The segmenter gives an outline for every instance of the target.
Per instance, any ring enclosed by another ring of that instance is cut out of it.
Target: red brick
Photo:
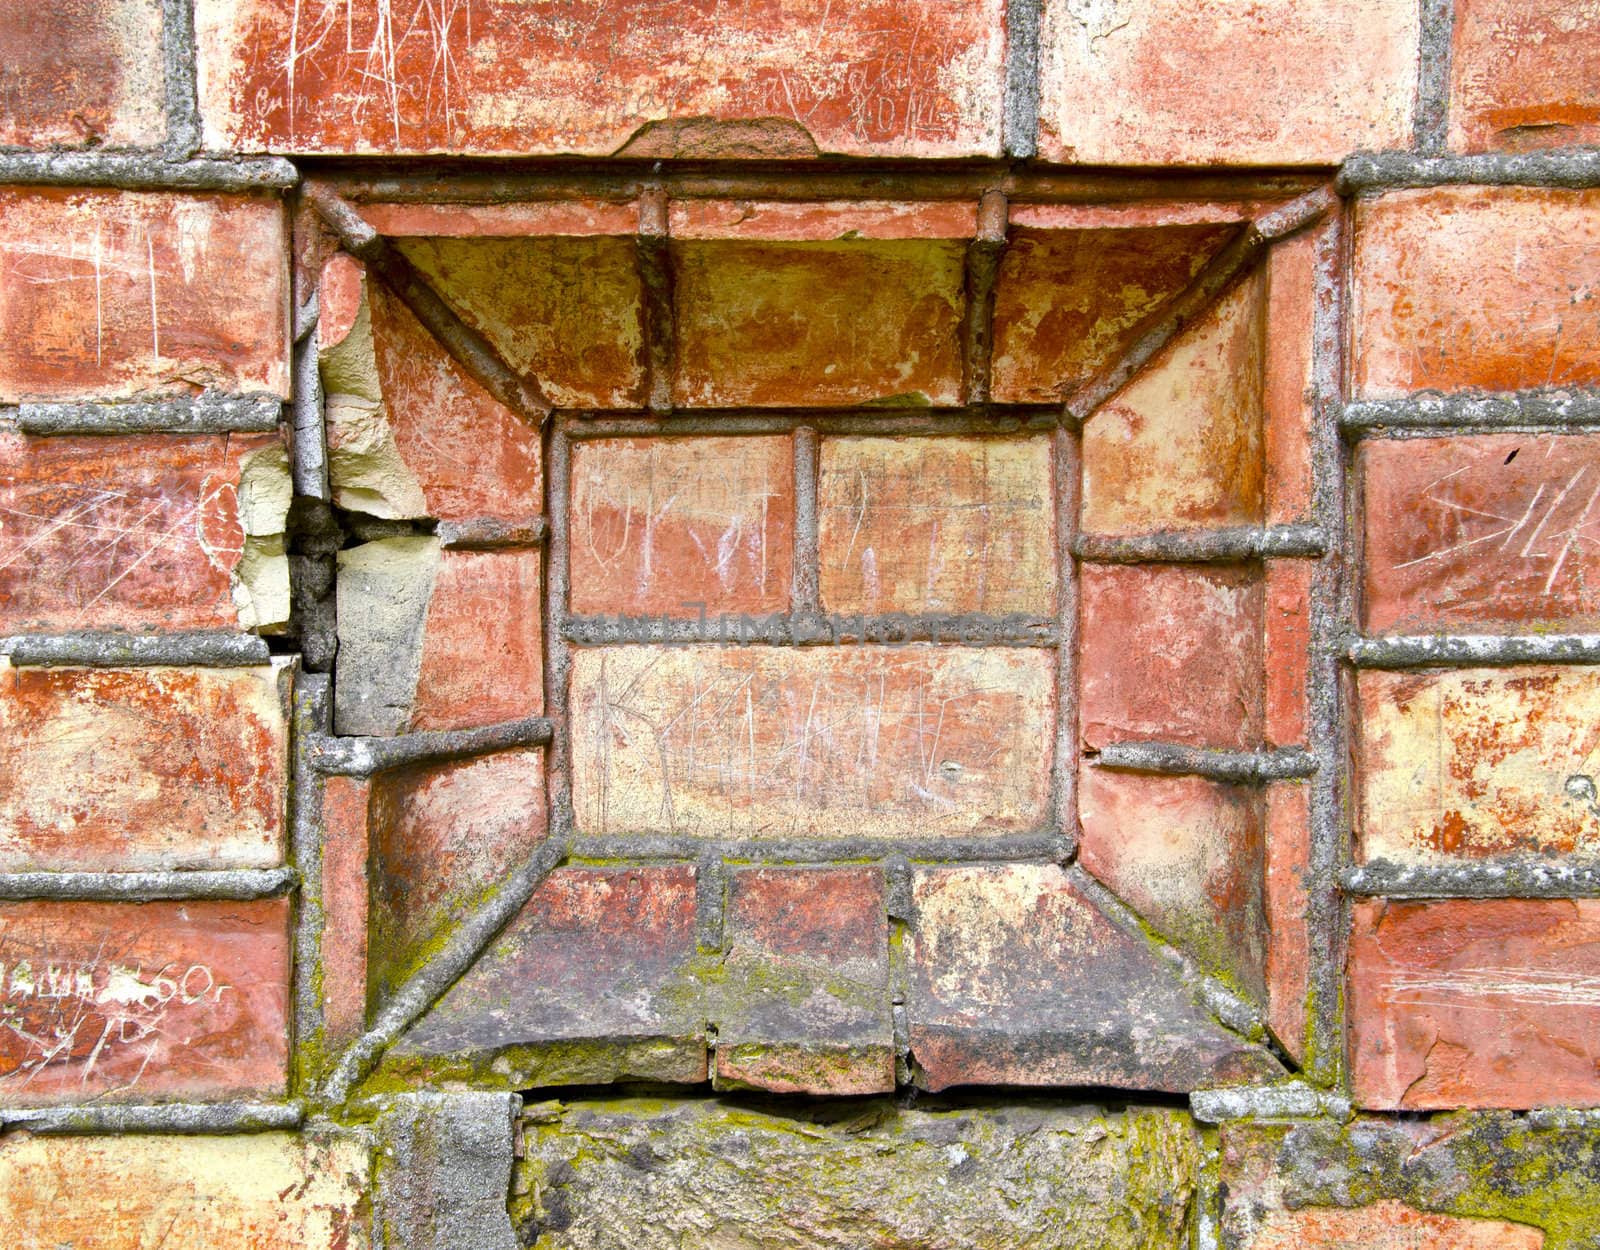
[[[825,241],[853,238],[876,239],[970,239],[977,231],[977,204],[973,202],[896,202],[892,201],[799,203],[783,201],[714,200],[680,200],[669,205],[669,234],[675,239],[744,239],[748,240]]]
[[[0,869],[7,871],[97,871],[271,867],[283,862],[287,770],[287,673],[273,668],[222,670],[151,669],[13,668],[0,659],[0,738],[11,783],[0,792]]]
[[[247,554],[287,568],[282,555],[264,555],[262,541],[245,530],[281,529],[288,504],[287,460],[278,435],[66,437],[36,438],[0,433],[0,633],[27,630],[122,629],[155,631],[237,627],[282,618],[288,585],[278,595],[256,579]]]
[[[419,954],[452,923],[463,918],[481,898],[527,858],[547,834],[542,751],[529,749],[379,774],[371,783],[369,812],[372,860],[370,993],[374,999],[394,990],[416,965]]]
[[[1186,565],[1146,565],[1138,566],[1085,566],[1082,571],[1081,721],[1085,746],[1094,747],[1121,740],[1151,739],[1225,748],[1245,748],[1259,744],[1262,720],[1262,597],[1259,577],[1247,570]]]
[[[321,945],[325,1047],[331,1052],[349,1044],[363,1031],[366,1019],[369,916],[369,860],[371,849],[369,826],[370,780],[336,776],[326,778],[323,799],[324,842],[322,859],[324,930]]]
[[[400,249],[467,322],[484,334],[512,368],[537,381],[553,404],[570,407],[623,408],[640,404],[643,381],[642,291],[634,241],[630,238],[596,237],[411,238],[400,241]]]
[[[1393,1200],[1350,1209],[1324,1208],[1269,1212],[1245,1250],[1541,1250],[1545,1243],[1544,1233],[1537,1228],[1496,1219],[1465,1218],[1419,1211]]]
[[[1039,830],[1048,816],[1047,784],[1054,709],[1054,654],[1019,648],[970,649],[917,644],[903,647],[726,647],[714,645],[577,651],[571,686],[574,802],[580,831],[597,835],[654,831],[729,837],[949,836]]]
[[[674,399],[684,406],[825,406],[889,400],[913,405],[958,403],[961,377],[959,329],[963,308],[964,245],[955,241],[889,239],[790,243],[691,240],[674,245],[679,363]]]
[[[1141,321],[1187,286],[1202,266],[1235,233],[1233,225],[1207,222],[1150,228],[1135,220],[1122,229],[1085,223],[1085,228],[1031,228],[1027,224],[1042,206],[1016,205],[1008,247],[1000,266],[994,305],[993,396],[999,402],[1057,402],[1116,360],[1136,339]],[[1060,209],[1048,220],[1054,225]]]
[[[1079,807],[1081,824],[1080,863],[1167,939],[1187,952],[1203,967],[1259,999],[1265,999],[1266,922],[1263,892],[1265,864],[1262,805],[1258,795],[1246,787],[1225,785],[1196,777],[1173,777],[1118,773],[1086,765],[1080,772]]]
[[[487,518],[523,524],[543,511],[540,431],[499,403],[428,335],[398,300],[376,287],[371,298],[376,366],[384,404],[400,457],[417,477],[429,516],[445,520]]]
[[[1112,925],[1063,869],[1050,864],[918,868],[913,879],[915,913],[911,941],[910,1044],[918,1085],[934,1091],[961,1084],[1088,1085],[1178,1091],[1271,1077],[1279,1068],[1266,1052],[1223,1031],[1200,1009],[1166,962],[1143,941]]]
[[[145,146],[158,144],[164,138],[161,51],[161,7],[158,0],[43,0],[36,4],[8,6],[0,15],[0,47],[7,65],[7,81],[0,93],[0,144],[24,146],[77,145]]]
[[[439,1081],[463,1077],[513,1090],[548,1084],[590,1084],[630,1078],[683,1082],[706,1080],[705,1007],[692,975],[695,955],[696,869],[686,864],[627,868],[561,868],[552,873],[479,961],[388,1054],[389,1071]]]
[[[779,1092],[839,1095],[889,1092],[895,1088],[895,1055],[890,1003],[888,934],[883,874],[877,868],[827,868],[819,869],[743,869],[731,873],[725,924],[724,982],[717,1017],[716,1081],[723,1086],[746,1086]]]
[[[1600,1005],[1593,990],[1600,973],[1600,901],[1586,900],[1447,900],[1417,904],[1366,900],[1355,905],[1349,956],[1350,1061],[1354,1096],[1360,1105],[1377,1110],[1600,1105]]]
[[[1429,388],[1447,390],[1592,385],[1600,380],[1600,190],[1459,187],[1396,192],[1356,206],[1357,235],[1353,277],[1354,383],[1358,396],[1383,398]]]
[[[1517,151],[1600,142],[1600,82],[1595,71],[1600,61],[1600,24],[1592,7],[1579,0],[1534,5],[1522,0],[1456,0],[1452,32],[1449,143],[1453,149],[1477,152],[1499,149]]]
[[[1265,630],[1264,645],[1264,736],[1268,746],[1294,746],[1304,743],[1308,732],[1311,643],[1310,597],[1314,568],[1310,561],[1285,559],[1267,562],[1264,589]]]
[[[865,0],[841,11],[822,0],[768,1],[732,8],[706,0],[613,11],[596,2],[530,4],[491,0],[417,24],[346,0],[311,15],[287,0],[202,0],[197,9],[201,98],[208,143],[218,147],[313,152],[447,152],[666,156],[811,156],[817,151],[911,157],[999,156],[1003,26],[1001,0],[964,4]]]
[[[283,1094],[286,1080],[289,902],[277,899],[252,902],[169,902],[140,904],[17,902],[0,903],[0,939],[6,990],[0,1017],[0,1104],[31,1105],[69,1102],[271,1097]]]
[[[1066,0],[1046,0],[1040,37],[1040,153],[1048,160],[1096,164],[1334,164],[1353,150],[1410,146],[1416,77],[1418,16],[1414,0],[1269,0],[1245,6],[1217,0],[1154,0],[1140,5],[1082,8]]]
[[[201,386],[288,395],[287,245],[283,208],[273,200],[233,195],[196,196],[78,189],[14,188],[0,191],[0,213],[8,223],[0,272],[0,403],[29,399],[116,398],[151,392],[188,393]]]
[[[450,238],[511,238],[529,236],[629,236],[639,230],[640,208],[636,200],[619,201],[566,199],[554,201],[455,204],[362,202],[361,215],[380,233],[393,238],[427,236]]]
[[[211,1136],[129,1135],[62,1137],[10,1133],[0,1143],[0,1242],[19,1248],[71,1247],[75,1250],[117,1250],[159,1246],[163,1250],[210,1250],[224,1245],[249,1250],[362,1250],[367,1244],[367,1189],[371,1165],[366,1150],[350,1137],[273,1133]]]
[[[1095,413],[1083,432],[1083,526],[1088,531],[1119,534],[1252,523],[1261,519],[1263,491],[1262,422],[1265,286],[1258,273],[1233,289],[1165,349],[1133,381]]]
[[[1365,552],[1364,619],[1368,632],[1433,632],[1442,628],[1481,632],[1516,632],[1535,626],[1584,630],[1600,626],[1600,436],[1501,436],[1366,441],[1358,454]]]
[[[837,612],[1053,613],[1056,595],[1053,459],[1049,438],[1038,436],[1019,439],[943,438],[939,439],[829,438],[821,443],[818,494],[821,599],[825,610]]]
[[[1268,933],[1266,957],[1267,1023],[1278,1042],[1296,1063],[1304,1062],[1307,1010],[1309,1005],[1311,932],[1308,918],[1310,870],[1310,788],[1298,782],[1269,785],[1266,796],[1266,855],[1265,908]]]
[[[1309,230],[1273,247],[1266,268],[1266,291],[1263,395],[1265,476],[1264,491],[1265,519],[1273,525],[1311,520],[1313,475],[1312,438],[1315,416],[1312,378],[1317,255],[1321,240],[1317,232]]]
[[[571,455],[570,552],[570,608],[577,613],[643,613],[695,618],[703,604],[706,613],[782,611],[790,605],[794,531],[794,466],[792,441],[786,437],[729,438],[711,437],[687,439],[611,439],[575,442]]]
[[[1425,673],[1362,672],[1358,678],[1358,854],[1415,863],[1521,852],[1539,854],[1590,852],[1600,843],[1600,800],[1594,785],[1600,770],[1600,670],[1584,667],[1528,667]]]

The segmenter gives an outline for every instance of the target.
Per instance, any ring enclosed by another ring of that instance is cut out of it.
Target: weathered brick
[[[1376,1109],[1475,1107],[1591,1106],[1600,1104],[1600,1006],[1593,991],[1600,973],[1600,900],[1449,900],[1415,903],[1369,900],[1356,903],[1348,959],[1349,1043],[1353,1093],[1360,1106]]]
[[[890,1005],[888,934],[883,873],[875,868],[823,868],[819,869],[744,869],[733,872],[729,883],[717,1024],[716,1079],[720,1086],[747,1086],[779,1092],[839,1095],[890,1092],[895,1088],[895,1051]]]
[[[0,46],[7,64],[6,82],[0,89],[0,144],[37,147],[56,145],[133,146],[158,144],[164,136],[161,52],[161,7],[158,0],[47,0],[36,4],[9,6],[0,15]]]
[[[1265,465],[1264,500],[1265,520],[1278,525],[1311,519],[1313,478],[1312,443],[1315,418],[1312,369],[1315,332],[1314,315],[1318,299],[1316,265],[1320,238],[1316,230],[1308,230],[1272,247],[1266,266],[1265,341],[1263,347],[1263,449]]]
[[[0,210],[8,224],[0,272],[0,403],[27,399],[118,398],[155,391],[184,394],[203,386],[288,395],[286,232],[282,207],[269,199],[229,195],[197,196],[77,189],[15,188],[0,190]]]
[[[1600,60],[1600,20],[1587,0],[1558,0],[1554,3],[1530,4],[1523,0],[1455,0],[1452,32],[1449,141],[1452,148],[1469,151],[1520,150],[1600,142],[1600,83],[1594,71]]]
[[[1600,771],[1600,670],[1579,667],[1457,671],[1431,674],[1364,672],[1359,675],[1358,846],[1363,857],[1422,863],[1516,852],[1552,853],[1594,849],[1600,842],[1600,801],[1595,780]]]
[[[1096,164],[1333,164],[1357,149],[1409,146],[1416,81],[1418,16],[1416,0],[1269,0],[1245,6],[1213,0],[1182,4],[1176,0],[1085,8],[1065,0],[1045,0],[1041,33],[1040,153],[1049,160]]]
[[[1082,571],[1081,723],[1085,746],[1094,747],[1121,740],[1153,739],[1206,746],[1241,748],[1256,745],[1262,736],[1262,600],[1260,576],[1248,570],[1187,565],[1143,565],[1139,566],[1085,566]]]
[[[1267,1024],[1281,1046],[1297,1064],[1304,1061],[1310,982],[1311,929],[1308,914],[1310,882],[1310,790],[1303,783],[1278,783],[1266,788],[1266,868],[1264,897],[1267,931],[1266,964]]]
[[[729,7],[706,0],[609,10],[595,1],[526,4],[491,0],[412,24],[385,8],[341,0],[310,15],[288,0],[201,0],[196,14],[200,51],[200,91],[208,143],[219,147],[312,152],[441,152],[730,157],[806,157],[824,151],[866,156],[949,157],[999,154],[1003,37],[1001,0],[964,4],[867,0],[842,12],[820,0]]]
[[[957,241],[889,240],[779,243],[691,240],[674,245],[679,363],[674,399],[685,406],[822,406],[885,401],[917,405],[956,403],[960,397],[959,327],[963,309],[964,246]]]
[[[1310,561],[1285,559],[1267,562],[1264,586],[1264,738],[1269,746],[1296,746],[1306,741],[1310,711],[1309,672],[1311,657],[1311,586],[1314,568]]]
[[[286,706],[289,677],[282,668],[174,669],[14,668],[0,658],[0,755],[10,783],[0,791],[0,871],[96,871],[270,867],[283,862],[287,751]]]
[[[172,630],[277,626],[288,619],[288,579],[282,539],[290,494],[287,454],[278,435],[66,437],[34,438],[0,432],[0,631],[93,629]]]
[[[1264,811],[1260,796],[1247,787],[1220,784],[1199,777],[1173,777],[1118,773],[1087,765],[1079,771],[1080,863],[1167,939],[1190,954],[1203,967],[1259,1000],[1266,1000],[1266,951]]]
[[[912,880],[916,911],[911,946],[910,1042],[918,1084],[933,1091],[960,1084],[1083,1085],[1178,1090],[1270,1077],[1280,1069],[1268,1053],[1224,1031],[1205,1013],[1150,946],[1113,925],[1059,867],[1050,864],[918,868]]]
[[[695,954],[696,869],[685,864],[628,868],[561,868],[553,873],[479,961],[391,1051],[385,1065],[394,1073],[425,1076],[434,1082],[470,1077],[477,1083],[515,1090],[537,1085],[586,1084],[628,1079],[698,1082],[706,1080],[705,1007],[692,973]]]
[[[1259,270],[1216,303],[1198,322],[1168,345],[1133,381],[1094,414],[1083,430],[1083,526],[1088,531],[1119,534],[1249,523],[1261,519],[1263,495],[1262,429],[1265,284]]]
[[[500,203],[447,203],[363,201],[360,213],[379,233],[394,238],[419,237],[460,238],[512,238],[530,236],[629,236],[639,230],[640,208],[637,200],[570,199]]]
[[[673,239],[721,239],[807,241],[828,241],[846,239],[971,239],[977,231],[977,204],[973,202],[917,201],[815,201],[675,200],[669,206],[669,233]]]
[[[367,1153],[354,1139],[278,1133],[223,1136],[134,1135],[54,1138],[13,1132],[0,1141],[0,1240],[14,1247],[107,1250],[160,1246],[164,1250],[211,1250],[219,1245],[261,1250],[364,1250],[369,1245],[365,1193],[368,1169]]]
[[[1248,1250],[1541,1250],[1545,1243],[1544,1234],[1536,1228],[1495,1219],[1466,1218],[1418,1211],[1399,1202],[1387,1201],[1350,1209],[1314,1208],[1297,1211],[1272,1211],[1266,1216],[1255,1238],[1248,1243]]]
[[[758,838],[793,836],[930,836],[1029,831],[1042,827],[1048,811],[1047,785],[1054,704],[1053,652],[1017,648],[969,649],[918,644],[904,647],[638,647],[578,651],[574,657],[571,697],[574,802],[580,831],[597,834],[652,831]]]
[[[395,989],[433,940],[530,854],[547,833],[542,751],[527,749],[497,753],[469,760],[384,772],[372,780],[369,811],[372,861],[370,995],[375,998]]]
[[[326,1048],[331,1052],[353,1041],[363,1030],[366,1018],[369,941],[369,861],[372,853],[369,823],[371,780],[333,775],[325,780],[323,798],[322,900],[325,926],[321,941],[321,976]]]
[[[377,540],[340,553],[337,591],[339,641],[334,719],[339,733],[388,735],[415,729],[459,728],[534,715],[542,709],[541,552],[533,548],[486,551],[442,550],[434,537],[409,537]]]
[[[1173,225],[1053,229],[1023,225],[1029,205],[1016,205],[1008,247],[1000,267],[995,296],[992,392],[998,402],[1056,403],[1120,356],[1133,342],[1143,319],[1185,288],[1208,259],[1218,251],[1237,227],[1213,222]]]
[[[1359,396],[1381,398],[1423,389],[1510,389],[1556,385],[1594,385],[1600,376],[1600,190],[1459,187],[1397,192],[1357,204],[1353,283],[1354,383]]]
[[[794,468],[792,440],[783,437],[683,439],[611,439],[575,442],[571,455],[570,554],[570,608],[577,613],[648,613],[693,618],[699,613],[782,611],[790,605],[794,533]]]
[[[511,367],[537,380],[552,403],[572,407],[624,408],[639,405],[643,386],[641,284],[633,239],[602,237],[511,238],[412,238],[401,241],[400,249],[466,321],[485,335]]]
[[[943,439],[829,438],[821,443],[818,488],[820,587],[824,610],[836,612],[959,612],[1051,614],[1056,596],[1053,455],[1048,437]]]
[[[166,1098],[272,1097],[284,1093],[287,1055],[288,899],[249,902],[166,902],[141,904],[0,902],[0,954],[7,994],[0,1006],[0,1104],[37,1105],[85,1100],[146,1102]]]
[[[1364,617],[1368,632],[1431,632],[1445,627],[1475,632],[1514,632],[1534,626],[1592,630],[1600,619],[1600,436],[1501,436],[1367,441],[1359,451],[1365,558]]]

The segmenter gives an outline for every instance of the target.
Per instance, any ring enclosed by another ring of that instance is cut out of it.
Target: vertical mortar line
[[[321,946],[325,923],[322,870],[324,831],[322,815],[325,780],[310,759],[310,737],[331,731],[331,682],[328,674],[298,673],[293,687],[291,708],[290,853],[300,878],[293,932],[293,993],[291,1091],[297,1094],[307,1094],[320,1075],[320,1047],[325,1024],[319,992],[322,979]]]
[[[1309,745],[1319,765],[1312,786],[1307,922],[1309,927],[1311,1008],[1307,1042],[1307,1074],[1317,1083],[1336,1086],[1344,1077],[1342,953],[1345,940],[1346,905],[1338,881],[1348,850],[1348,715],[1345,706],[1341,641],[1350,627],[1351,550],[1346,497],[1346,450],[1340,435],[1339,417],[1347,384],[1346,354],[1352,327],[1347,326],[1348,208],[1341,208],[1317,234],[1313,315],[1314,505],[1316,519],[1329,537],[1329,551],[1315,566],[1312,585],[1311,735]]]
[[[162,0],[161,40],[166,131],[163,147],[168,158],[186,159],[194,155],[201,146],[201,126],[198,102],[194,0]]]
[[[301,206],[291,216],[290,249],[292,320],[292,471],[293,495],[325,503],[331,502],[325,419],[317,346],[320,295],[315,277],[310,280],[310,290],[300,289],[303,283],[297,258],[315,255],[312,233],[318,229],[315,217]]]
[[[1078,767],[1080,758],[1079,695],[1080,595],[1079,568],[1074,549],[1078,535],[1082,476],[1081,431],[1063,427],[1054,431],[1053,462],[1057,582],[1057,624],[1056,723],[1052,785],[1052,822],[1054,831],[1063,841],[1063,859],[1075,858],[1079,841],[1078,799]]]
[[[792,564],[792,597],[791,612],[796,615],[820,613],[820,564],[818,498],[818,480],[820,441],[815,428],[801,427],[795,430],[793,437],[793,468],[794,518]]]
[[[889,967],[889,989],[896,1083],[901,1086],[911,1085],[909,1024],[910,990],[910,953],[906,945],[910,940],[914,906],[911,867],[905,855],[894,854],[883,862]]]
[[[988,190],[981,196],[978,208],[976,234],[967,247],[964,266],[965,307],[962,326],[962,399],[966,406],[982,406],[990,402],[995,289],[1000,261],[1005,246],[1008,222],[1008,204],[1005,195],[997,190]]]
[[[674,287],[670,254],[668,195],[657,185],[644,190],[639,199],[639,228],[636,240],[637,263],[642,285],[643,355],[645,404],[652,413],[669,414],[673,405],[672,397],[677,354]]]
[[[546,750],[546,790],[551,842],[568,843],[575,826],[570,785],[571,752],[568,695],[571,654],[563,629],[569,603],[568,510],[570,483],[570,445],[559,420],[551,422],[548,432],[545,483],[548,526],[544,612],[545,668],[545,714],[554,726],[551,741]]]
[[[1422,153],[1435,154],[1445,152],[1448,143],[1450,82],[1452,71],[1455,0],[1421,0],[1419,18],[1419,51],[1417,92],[1414,117],[1414,145]]]
[[[1005,20],[1005,88],[1002,130],[1003,153],[1011,158],[1026,159],[1036,156],[1039,107],[1040,0],[1007,0]]]

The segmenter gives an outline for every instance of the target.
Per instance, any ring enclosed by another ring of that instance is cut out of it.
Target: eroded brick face
[[[1600,55],[1600,26],[1593,8],[1580,0],[1567,0],[1547,5],[1530,5],[1511,0],[1458,0],[1455,6],[1452,53],[1450,138],[1452,147],[1474,152],[1498,149],[1517,151],[1595,142],[1600,136],[1600,85],[1595,81],[1594,66]]]

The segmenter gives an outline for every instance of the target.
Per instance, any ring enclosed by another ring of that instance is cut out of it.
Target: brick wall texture
[[[305,1250],[1139,1247],[1143,1250],[1600,1250],[1600,4],[1575,0],[20,0],[0,15],[0,1242],[19,1247]]]

